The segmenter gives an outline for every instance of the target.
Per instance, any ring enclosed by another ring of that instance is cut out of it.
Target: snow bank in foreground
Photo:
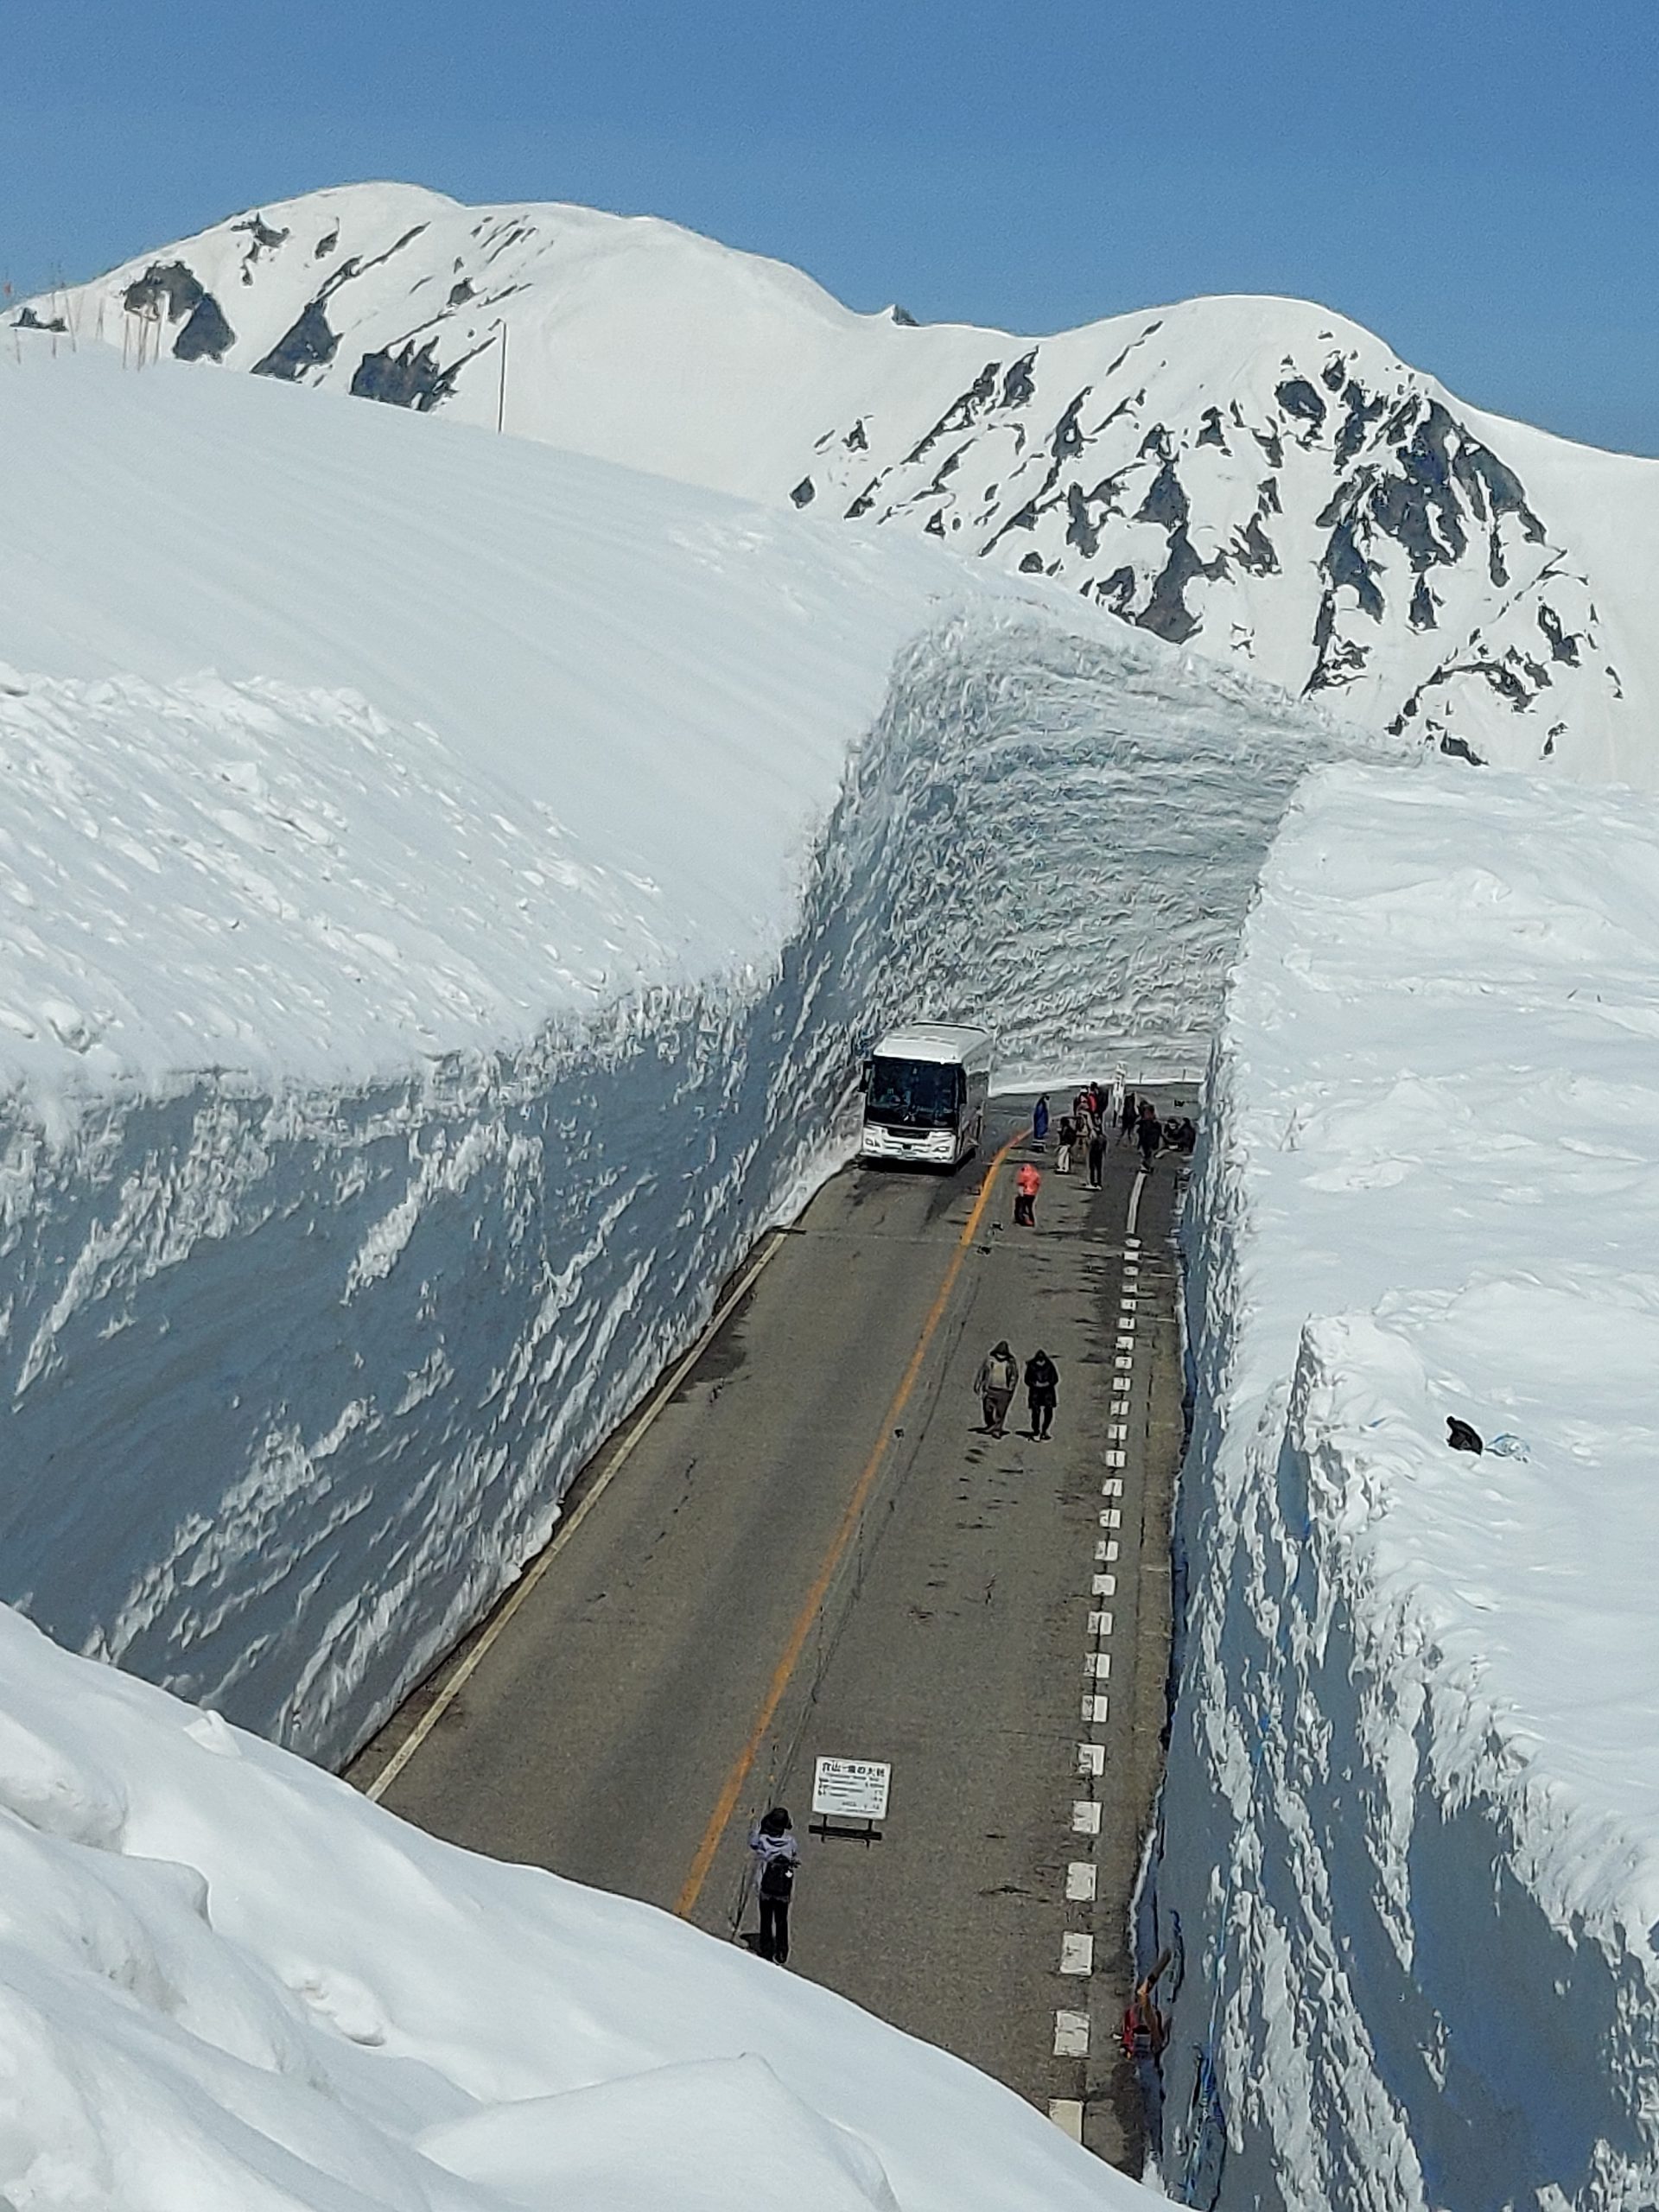
[[[1034,588],[976,583],[945,556],[809,525],[556,452],[240,379],[65,360],[0,370],[0,415],[23,455],[54,453],[23,529],[0,527],[0,656],[49,672],[5,677],[0,693],[0,1345],[8,1447],[0,1472],[0,1592],[70,1647],[108,1656],[321,1758],[344,1756],[487,1604],[549,1533],[570,1475],[707,1313],[717,1284],[754,1236],[840,1158],[859,1044],[887,1019],[924,1012],[993,1020],[1009,1073],[1195,1065],[1260,857],[1306,761],[1353,740],[1327,722]]]
[[[1186,1589],[1181,1671],[1156,1869],[1156,1942],[1173,1949],[1162,2172],[1176,2194],[1205,2206],[1649,2206],[1659,2200],[1659,1640],[1653,1609],[1659,1340],[1659,809],[1633,799],[1520,782],[1338,766],[1314,776],[1274,846],[1232,983],[1214,1065],[1213,1126],[1189,1229],[1196,1420],[1179,1522]],[[1522,1439],[1526,1457],[1462,1456],[1446,1449],[1446,1417]]]
[[[1062,2212],[1146,2202],[1009,2090],[844,2003],[647,1907],[464,1853],[424,1836],[302,1763],[122,1675],[60,1654],[14,1615],[0,1608],[0,2196],[9,2206],[136,2212],[234,2206],[236,2212],[723,2212],[730,2205],[790,2205],[809,2212]]]

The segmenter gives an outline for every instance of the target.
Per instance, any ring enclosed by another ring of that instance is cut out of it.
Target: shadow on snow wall
[[[0,1592],[67,1646],[102,1655],[318,1758],[342,1759],[483,1611],[551,1530],[563,1487],[706,1315],[718,1284],[766,1224],[787,1211],[847,1154],[858,1047],[885,1020],[925,1012],[989,1020],[1016,1077],[1122,1064],[1150,1073],[1198,1065],[1262,853],[1308,759],[1363,742],[1243,683],[1151,648],[1085,640],[1028,619],[947,626],[909,649],[808,868],[797,927],[771,973],[653,992],[499,1054],[358,1091],[260,1093],[230,1076],[202,1076],[172,1096],[86,1101],[70,1133],[50,1141],[19,1101],[4,1107],[0,1295],[10,1421],[1,1487]]]

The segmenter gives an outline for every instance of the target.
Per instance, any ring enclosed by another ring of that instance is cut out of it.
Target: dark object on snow
[[[1481,1455],[1484,1452],[1483,1440],[1476,1430],[1467,1423],[1455,1417],[1447,1417],[1448,1445],[1450,1449]]]

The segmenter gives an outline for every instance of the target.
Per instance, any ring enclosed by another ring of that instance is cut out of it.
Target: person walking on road
[[[1145,1173],[1152,1172],[1156,1154],[1162,1144],[1163,1130],[1155,1109],[1149,1100],[1142,1099],[1140,1108],[1138,1134]]]
[[[1033,1137],[1039,1147],[1046,1140],[1050,1124],[1050,1108],[1047,1094],[1043,1094],[1037,1098],[1033,1115]]]
[[[773,1805],[750,1830],[749,1847],[756,1864],[760,1928],[756,1948],[759,1957],[780,1965],[786,1964],[789,1952],[789,1909],[800,1856],[787,1808]]]
[[[974,1386],[982,1402],[986,1432],[995,1439],[1004,1437],[1007,1415],[1019,1381],[1019,1366],[1007,1340],[999,1340],[982,1361]]]
[[[1105,1148],[1105,1139],[1101,1125],[1096,1122],[1090,1135],[1088,1147],[1089,1187],[1097,1191],[1103,1187],[1103,1170]]]
[[[1071,1172],[1072,1152],[1077,1140],[1077,1128],[1075,1120],[1069,1116],[1062,1118],[1058,1128],[1056,1173],[1067,1175]]]
[[[1058,1376],[1055,1365],[1046,1352],[1039,1349],[1027,1364],[1025,1376],[1031,1422],[1030,1433],[1034,1440],[1046,1440],[1049,1438],[1057,1403]]]
[[[1130,1142],[1133,1139],[1137,1127],[1137,1102],[1134,1092],[1126,1090],[1119,1118],[1120,1125],[1120,1142]]]
[[[1034,1207],[1041,1179],[1039,1172],[1033,1163],[1028,1161],[1021,1165],[1016,1175],[1014,1217],[1014,1226],[1035,1227]]]

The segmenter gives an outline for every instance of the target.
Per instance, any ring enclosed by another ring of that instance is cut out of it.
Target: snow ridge
[[[1643,606],[1659,562],[1659,464],[1591,452],[1471,410],[1357,326],[1305,302],[1255,297],[1197,300],[1040,339],[847,311],[793,269],[729,251],[669,224],[550,204],[473,209],[413,188],[379,185],[329,189],[221,224],[13,318],[202,361],[491,425],[702,485],[928,536],[1004,569],[1049,577],[1126,620],[1302,694],[1339,697],[1344,715],[1470,758],[1655,784],[1659,674]]]

